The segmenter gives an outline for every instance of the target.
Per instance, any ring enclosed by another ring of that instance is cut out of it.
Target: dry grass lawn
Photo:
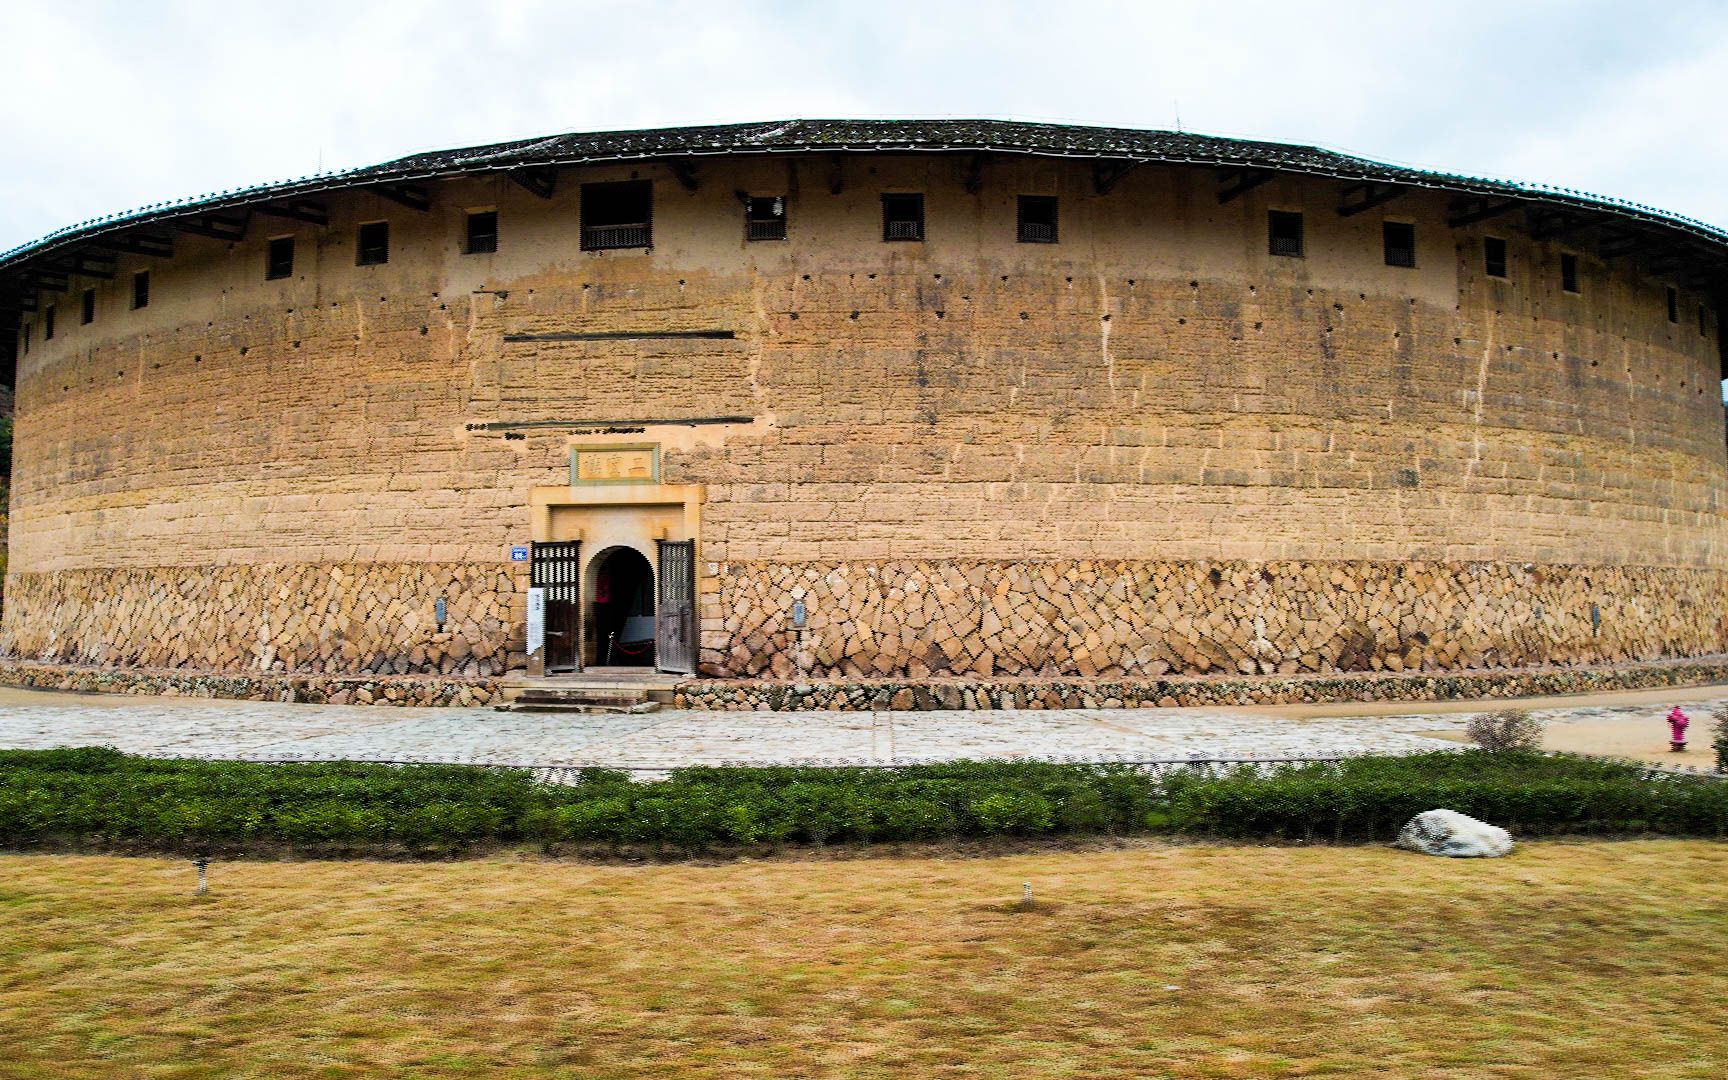
[[[216,864],[211,897],[195,901],[189,863],[141,858],[0,855],[0,1077],[337,1077],[361,1075],[531,1077],[1283,1077],[1721,1077],[1728,1073],[1728,844],[1652,842],[1529,844],[1507,860],[1456,862],[1379,849],[1136,845],[982,858],[891,857],[626,866],[500,858],[451,863],[249,862]],[[1033,881],[1040,906],[1016,911],[1021,881]]]

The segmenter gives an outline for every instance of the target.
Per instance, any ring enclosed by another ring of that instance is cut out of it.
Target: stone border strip
[[[807,711],[892,711],[1250,706],[1255,705],[1390,701],[1435,701],[1532,697],[1714,684],[1728,681],[1728,654],[1701,658],[1594,667],[1498,669],[1458,673],[1369,672],[1327,675],[1213,677],[1181,676],[1132,680],[1071,678],[882,680],[704,680],[680,683],[675,694],[675,708],[707,710]]]
[[[1498,669],[1461,673],[1368,672],[1332,675],[1266,676],[1175,676],[1145,679],[1018,678],[895,680],[688,680],[677,685],[673,705],[679,709],[749,711],[898,711],[1252,706],[1274,704],[1502,699],[1728,683],[1728,654],[1708,657],[1599,667]],[[498,678],[433,675],[390,676],[220,672],[191,669],[115,668],[0,660],[0,686],[79,692],[335,704],[368,704],[429,707],[479,707],[502,701]]]
[[[0,660],[0,686],[93,693],[335,704],[366,704],[431,707],[484,706],[501,700],[497,678],[432,675],[393,676],[223,672],[186,669],[115,668]]]

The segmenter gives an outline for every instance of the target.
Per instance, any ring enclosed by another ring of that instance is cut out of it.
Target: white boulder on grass
[[[1510,854],[1514,842],[1506,830],[1451,810],[1435,809],[1416,815],[1401,830],[1395,846],[1429,855],[1452,857],[1498,857]]]

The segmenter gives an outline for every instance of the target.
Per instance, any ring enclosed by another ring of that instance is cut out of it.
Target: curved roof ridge
[[[565,133],[407,155],[381,163],[151,204],[65,226],[0,254],[0,275],[25,259],[89,238],[158,220],[165,221],[346,188],[524,168],[753,153],[877,152],[994,152],[1158,163],[1249,168],[1455,191],[1462,194],[1523,199],[1581,211],[1608,212],[1642,224],[1667,228],[1714,248],[1713,268],[1728,267],[1728,229],[1635,201],[1547,185],[1463,175],[1394,164],[1316,146],[1174,131],[979,119],[790,119],[696,126]]]

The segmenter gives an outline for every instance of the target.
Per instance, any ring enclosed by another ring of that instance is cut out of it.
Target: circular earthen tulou
[[[1411,170],[1317,149],[1173,133],[971,121],[786,122],[562,136],[450,151],[146,208],[75,226],[0,256],[0,349],[17,389],[15,456],[0,668],[9,682],[90,686],[135,675],[153,690],[236,685],[324,700],[473,704],[507,675],[629,668],[680,676],[679,700],[696,707],[931,707],[972,694],[978,707],[1211,700],[1223,692],[1172,689],[1191,676],[1282,685],[1367,673],[1446,679],[1535,668],[1560,689],[1616,666],[1697,664],[1724,651],[1728,612],[1720,308],[1728,234],[1651,208],[1556,190]]]

